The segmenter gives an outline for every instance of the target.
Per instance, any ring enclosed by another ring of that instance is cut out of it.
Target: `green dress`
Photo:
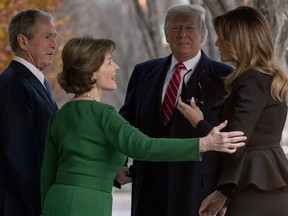
[[[112,193],[113,181],[118,171],[122,166],[126,159],[126,155],[137,160],[154,161],[201,161],[201,153],[199,153],[199,139],[170,139],[150,138],[132,126],[118,114],[112,106],[95,101],[85,100],[67,102],[59,111],[54,114],[49,123],[48,135],[47,136],[41,175],[41,194],[42,216],[112,216]]]

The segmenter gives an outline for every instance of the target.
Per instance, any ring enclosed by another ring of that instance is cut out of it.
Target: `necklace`
[[[96,101],[100,101],[100,99],[98,99],[95,97],[94,97],[91,95],[87,93],[85,93],[77,95],[79,96],[91,98]]]

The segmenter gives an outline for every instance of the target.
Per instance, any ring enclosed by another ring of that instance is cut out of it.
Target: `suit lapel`
[[[145,82],[144,93],[145,97],[143,97],[143,107],[149,108],[150,109],[145,112],[156,113],[157,113],[157,117],[160,122],[162,122],[162,91],[166,74],[171,62],[171,58],[172,56],[171,55],[167,57],[160,60],[156,64],[152,65],[145,75],[143,82],[144,84]]]
[[[207,85],[211,82],[210,74],[211,72],[211,63],[210,61],[205,54],[205,53],[202,52],[200,61],[195,69],[195,70],[190,78],[187,82],[187,98],[191,98],[192,96],[196,99],[198,99],[203,100],[202,95],[202,93]]]
[[[51,109],[51,110],[56,111],[57,109],[57,107],[54,101],[52,101],[50,97],[48,92],[47,91],[37,78],[32,74],[33,76],[34,77],[30,79],[31,84],[34,86],[34,87],[39,93],[46,101]]]
[[[48,104],[51,110],[54,112],[58,109],[54,101],[51,100],[49,94],[41,83],[35,76],[31,71],[22,64],[15,61],[13,61],[12,64],[13,64],[19,69],[15,69],[21,74],[28,79],[31,84],[44,99]]]

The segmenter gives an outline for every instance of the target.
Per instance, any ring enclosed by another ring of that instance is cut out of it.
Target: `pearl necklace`
[[[94,97],[91,95],[87,93],[82,93],[84,94],[79,94],[79,96],[91,98],[96,101],[100,101],[100,99],[98,99],[95,97]]]

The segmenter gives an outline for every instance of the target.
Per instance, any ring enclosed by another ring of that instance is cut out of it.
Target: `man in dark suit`
[[[52,64],[57,45],[55,38],[56,34],[53,18],[50,14],[39,10],[26,10],[20,12],[13,17],[9,25],[9,41],[15,56],[13,60],[0,76],[0,99],[1,103],[0,110],[0,216],[40,216],[40,171],[48,122],[51,116],[57,109],[49,85],[45,79],[42,71]]]
[[[179,61],[183,62],[185,67],[181,72],[182,79],[177,95],[178,99],[181,93],[184,100],[188,100],[194,97],[206,120],[214,125],[220,123],[217,115],[212,113],[212,107],[226,95],[222,78],[232,71],[231,67],[209,59],[201,49],[207,34],[205,19],[205,9],[198,5],[179,5],[170,8],[167,13],[165,23],[165,36],[173,54],[163,58],[150,60],[136,65],[129,82],[124,106],[120,110],[121,115],[132,124],[151,137],[196,137],[203,136],[209,131],[196,131],[178,110],[174,109],[170,121],[166,126],[163,122],[163,114],[162,105],[167,87],[176,65]],[[203,153],[203,162],[179,162],[167,163],[139,161],[133,160],[132,203],[132,216],[198,216],[198,210],[203,199],[213,191],[218,174],[221,158],[220,154],[213,152]]]

